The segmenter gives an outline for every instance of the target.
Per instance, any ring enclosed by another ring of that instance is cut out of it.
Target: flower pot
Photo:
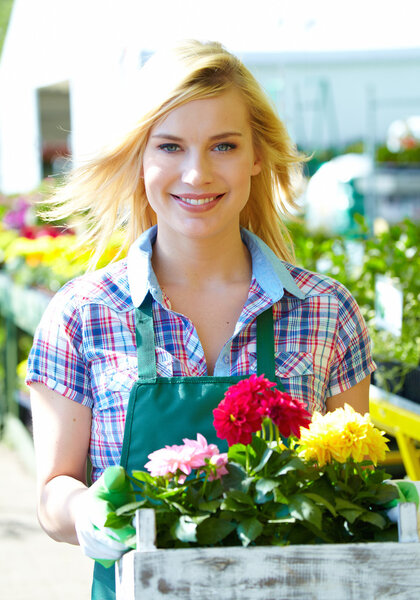
[[[401,511],[400,532],[400,542],[376,543],[308,545],[294,545],[282,547],[215,547],[160,550],[153,547],[153,541],[149,538],[154,525],[146,516],[145,524],[138,519],[138,550],[126,553],[116,566],[116,583],[117,600],[157,600],[161,599],[182,600],[252,600],[296,599],[342,600],[379,599],[418,600],[420,585],[420,544],[418,538],[415,505],[406,503]],[[401,543],[401,539],[416,540]]]

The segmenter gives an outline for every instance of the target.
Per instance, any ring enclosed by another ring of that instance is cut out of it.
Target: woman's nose
[[[190,153],[186,158],[183,167],[182,181],[187,184],[197,186],[212,182],[213,177],[211,163],[210,159],[200,153]]]

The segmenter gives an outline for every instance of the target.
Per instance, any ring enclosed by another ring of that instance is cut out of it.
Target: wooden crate
[[[139,511],[137,522],[138,539],[137,550],[125,554],[116,566],[116,582],[117,600],[304,600],[397,600],[420,600],[420,546],[418,534],[416,509],[414,504],[400,505],[399,543],[380,543],[313,545],[298,545],[283,547],[238,547],[196,548],[159,550],[154,547],[154,511]]]

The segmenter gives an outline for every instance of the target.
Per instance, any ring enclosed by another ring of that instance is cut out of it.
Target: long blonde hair
[[[151,128],[172,110],[192,100],[216,96],[233,87],[239,90],[248,109],[256,153],[261,161],[262,171],[252,178],[249,199],[240,216],[240,224],[262,238],[280,258],[293,262],[293,246],[283,219],[290,215],[289,208],[295,209],[296,179],[300,177],[302,163],[305,159],[296,149],[270,101],[254,77],[238,58],[228,52],[220,43],[190,40],[179,44],[170,50],[156,53],[139,72],[137,84],[138,94],[138,113],[136,121],[119,141],[70,173],[65,183],[56,193],[53,199],[52,217],[61,219],[78,215],[87,221],[86,236],[95,246],[94,263],[98,260],[116,228],[125,228],[127,246],[144,231],[156,223],[156,216],[148,202],[141,174],[142,158]]]

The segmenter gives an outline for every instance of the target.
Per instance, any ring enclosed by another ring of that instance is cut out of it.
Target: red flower
[[[266,379],[262,376],[251,375],[248,379],[242,380],[228,389],[223,400],[219,404],[217,408],[213,410],[214,418],[214,425],[218,437],[227,440],[229,446],[237,443],[250,444],[252,440],[252,433],[258,431],[261,427],[262,421],[262,417],[259,410],[261,399],[275,384]]]
[[[293,399],[290,395],[277,389],[270,389],[261,399],[258,411],[262,417],[269,417],[278,428],[281,435],[287,438],[292,434],[299,438],[300,436],[300,427],[307,427],[311,418],[311,414],[307,411],[302,403]]]

